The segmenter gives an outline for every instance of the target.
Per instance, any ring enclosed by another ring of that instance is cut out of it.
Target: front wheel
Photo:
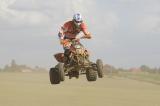
[[[96,63],[97,65],[97,67],[98,77],[101,78],[103,77],[103,63],[101,59],[97,59]]]

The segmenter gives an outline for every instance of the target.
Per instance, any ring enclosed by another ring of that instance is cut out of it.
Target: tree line
[[[10,64],[8,65],[9,64],[5,65],[5,67],[4,68],[0,68],[0,72],[37,72],[35,71],[40,72],[46,71],[46,69],[36,66],[33,68],[30,67],[25,65],[18,65],[15,60],[12,60]]]
[[[145,65],[141,65],[140,67],[136,68],[125,69],[123,68],[116,68],[113,66],[106,64],[104,67],[104,73],[107,74],[112,73],[125,72],[144,72],[151,73],[160,74],[160,66],[159,68],[155,67],[156,68],[150,68],[149,66]]]

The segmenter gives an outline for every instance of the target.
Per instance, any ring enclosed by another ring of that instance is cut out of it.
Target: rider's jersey
[[[86,25],[83,21],[81,24],[79,28],[78,28],[75,26],[73,21],[69,21],[65,23],[61,28],[61,32],[59,33],[63,33],[64,37],[65,38],[69,39],[73,39],[77,37],[75,36],[82,31],[85,35],[89,34],[89,31],[88,33]]]

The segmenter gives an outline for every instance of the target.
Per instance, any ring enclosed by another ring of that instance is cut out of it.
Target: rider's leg
[[[65,59],[65,63],[67,63],[68,64],[70,60],[69,56],[70,54],[70,50],[69,49],[65,49],[64,54]]]

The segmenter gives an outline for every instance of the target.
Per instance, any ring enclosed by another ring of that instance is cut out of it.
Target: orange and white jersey
[[[72,39],[76,38],[76,35],[80,33],[81,31],[86,35],[90,33],[87,31],[87,29],[86,25],[83,21],[78,28],[75,26],[73,21],[69,21],[65,23],[61,28],[59,32],[60,33],[59,37],[61,38],[65,38]]]

